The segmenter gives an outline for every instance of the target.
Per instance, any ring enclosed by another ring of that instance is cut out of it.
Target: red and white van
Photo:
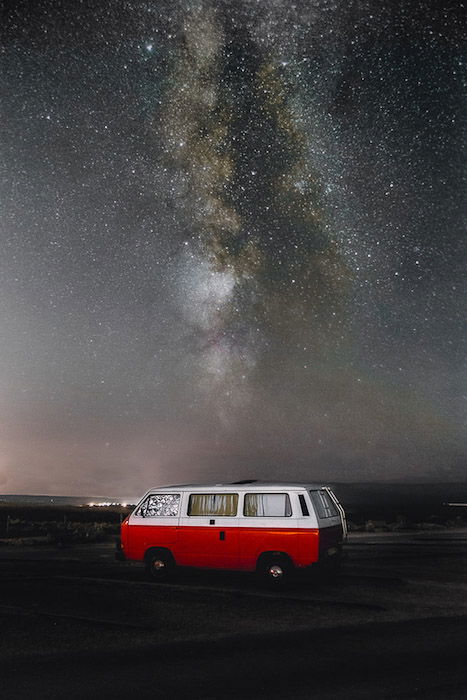
[[[334,565],[339,561],[343,542],[347,533],[344,511],[330,487],[319,484],[295,483],[268,483],[250,480],[224,484],[198,484],[166,486],[149,490],[131,514],[122,522],[117,558],[144,562],[149,577],[156,579],[164,579],[175,566],[252,571],[257,571],[268,579],[280,581],[295,569],[302,569],[318,563]]]

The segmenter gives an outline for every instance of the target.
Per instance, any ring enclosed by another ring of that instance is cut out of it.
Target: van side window
[[[152,494],[147,497],[137,509],[133,515],[144,517],[173,516],[177,516],[179,512],[180,502],[180,494],[162,493],[164,494]]]
[[[299,500],[301,508],[302,514],[304,516],[309,516],[309,511],[307,503],[303,494],[299,494]]]
[[[327,492],[323,490],[317,491],[310,491],[311,497],[319,518],[327,518],[337,516],[339,515],[334,503]]]
[[[189,498],[188,515],[193,516],[236,516],[238,503],[238,494],[232,493],[215,493],[213,494],[191,494]]]
[[[289,496],[285,493],[252,493],[245,495],[244,508],[243,515],[249,517],[291,517],[292,511]]]

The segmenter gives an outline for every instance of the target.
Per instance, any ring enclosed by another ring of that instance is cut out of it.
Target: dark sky
[[[433,0],[223,0],[202,2],[187,0],[17,0],[2,3],[1,41],[0,488],[3,492],[136,496],[155,484],[207,479],[462,480],[467,473],[465,340],[465,42],[462,3]]]

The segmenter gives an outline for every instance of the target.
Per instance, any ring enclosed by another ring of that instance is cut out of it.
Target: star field
[[[0,453],[0,487],[4,492],[137,495],[150,483],[242,477],[294,479],[461,479],[466,467],[465,414],[465,43],[462,4],[418,0],[414,3],[262,0],[83,1],[39,0],[33,4],[7,1],[1,34],[0,321],[0,418],[4,427]]]

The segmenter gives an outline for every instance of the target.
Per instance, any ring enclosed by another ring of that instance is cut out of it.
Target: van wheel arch
[[[173,573],[175,569],[175,561],[172,553],[169,549],[162,547],[150,547],[145,553],[144,557],[145,571],[148,578],[152,580],[162,581],[168,579]]]

